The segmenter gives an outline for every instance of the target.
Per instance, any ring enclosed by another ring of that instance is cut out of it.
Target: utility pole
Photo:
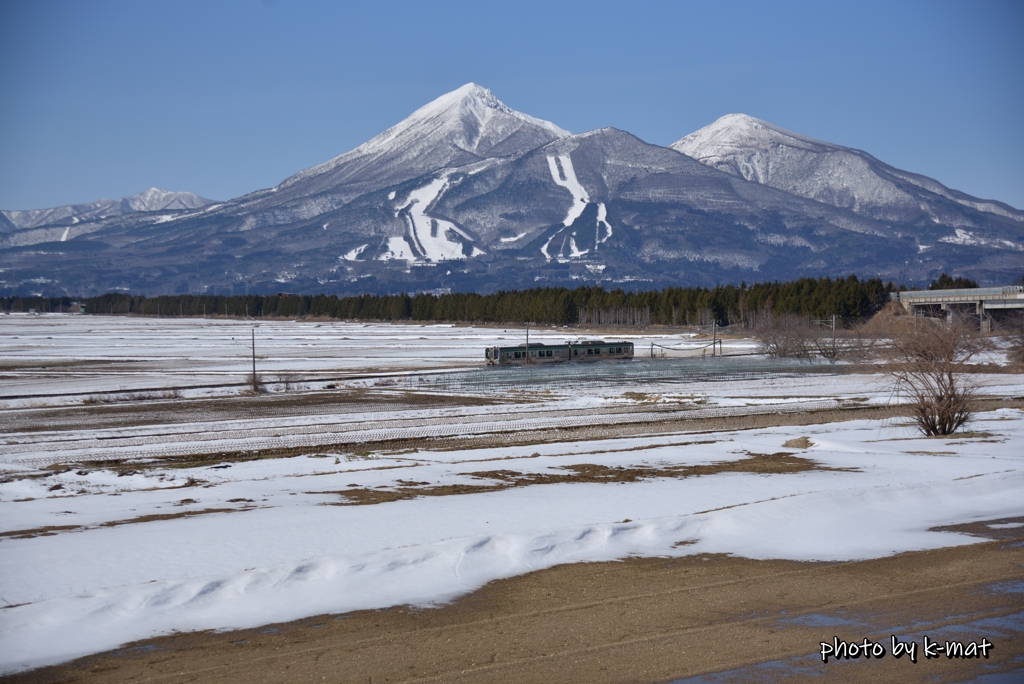
[[[717,319],[713,319],[713,336],[712,351],[712,355],[714,358],[716,353],[717,337]]]
[[[526,324],[526,363],[528,364],[530,363],[529,348],[529,327],[531,322],[527,321]]]
[[[253,382],[255,385],[256,374],[255,355],[254,336],[255,328],[252,328],[251,332],[252,348],[252,372]]]

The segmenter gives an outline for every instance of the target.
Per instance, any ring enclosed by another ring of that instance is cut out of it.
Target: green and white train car
[[[634,355],[634,343],[625,341],[611,342],[600,340],[587,340],[560,344],[545,344],[541,343],[504,347],[495,346],[485,349],[486,361],[488,365],[513,365],[551,363],[574,361],[589,362],[594,361],[632,359]]]

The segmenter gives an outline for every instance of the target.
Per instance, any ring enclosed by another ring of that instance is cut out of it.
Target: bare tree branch
[[[926,436],[950,435],[964,425],[971,416],[970,401],[975,391],[963,374],[973,356],[987,347],[987,342],[976,330],[976,322],[960,319],[943,320],[923,318],[914,323],[906,321],[894,321],[889,332],[890,344],[883,351],[886,372],[894,380],[896,392],[909,395],[913,409],[913,418],[918,427]]]

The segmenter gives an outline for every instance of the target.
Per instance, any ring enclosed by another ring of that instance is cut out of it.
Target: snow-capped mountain
[[[1024,223],[1024,212],[999,202],[979,199],[949,188],[930,178],[898,169],[882,162],[865,152],[817,140],[788,131],[761,120],[742,114],[730,114],[674,143],[670,147],[719,170],[805,197],[846,209],[877,220],[907,224],[921,218],[951,226],[970,227],[974,222],[960,211],[962,207]]]
[[[286,207],[301,216],[316,215],[343,205],[357,196],[381,187],[391,186],[442,168],[463,166],[487,159],[516,156],[570,133],[553,124],[513,110],[501,102],[488,90],[472,82],[421,107],[401,122],[354,149],[326,162],[293,175],[275,187],[244,198],[239,208],[246,212],[265,206]]]
[[[488,158],[515,156],[551,141],[572,134],[551,123],[514,111],[501,102],[488,90],[472,82],[421,107],[403,121],[349,152],[292,176],[276,187],[277,192],[300,187],[304,193],[322,191],[349,184],[391,185],[441,168],[463,166]]]
[[[17,229],[36,228],[53,225],[72,225],[83,221],[98,220],[138,212],[169,211],[196,209],[212,204],[214,201],[186,192],[170,192],[151,188],[134,195],[113,200],[105,198],[93,203],[61,206],[47,209],[0,211],[11,227]]]
[[[284,180],[280,185],[223,203],[176,210],[144,210],[18,230],[8,213],[0,214],[0,253],[7,268],[0,273],[0,292],[53,290],[86,295],[118,288],[138,292],[411,292],[441,288],[483,291],[541,285],[578,285],[598,282],[613,287],[649,287],[790,278],[807,275],[875,275],[913,284],[949,271],[992,283],[1018,278],[1024,258],[1024,225],[1016,209],[955,192],[928,178],[893,169],[865,153],[809,139],[743,116],[726,117],[669,148],[648,144],[623,131],[607,128],[578,135],[508,108],[485,89],[470,83],[418,109],[403,121],[355,149]]]

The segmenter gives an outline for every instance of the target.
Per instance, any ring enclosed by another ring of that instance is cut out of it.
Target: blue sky
[[[226,199],[278,183],[287,176],[346,151],[397,122],[428,101],[471,80],[489,88],[507,105],[578,133],[607,125],[626,130],[649,142],[666,145],[730,112],[743,112],[806,135],[865,150],[892,165],[934,177],[950,187],[1024,208],[1024,7],[1018,0],[898,2],[732,2],[319,2],[294,0],[112,1],[0,0],[0,209],[38,208],[133,194],[151,186]]]

